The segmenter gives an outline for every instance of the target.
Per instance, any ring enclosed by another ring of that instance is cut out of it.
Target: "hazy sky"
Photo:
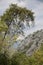
[[[7,8],[8,8],[11,3],[17,3],[19,6],[26,7],[29,9],[33,9],[31,10],[35,12],[34,16],[35,14],[35,27],[29,29],[29,32],[32,32],[37,30],[38,29],[43,29],[43,0],[21,0],[23,1],[17,0],[0,0],[0,15],[2,15],[2,14],[6,9]],[[28,29],[27,27],[26,30]],[[28,32],[28,31],[27,30],[27,32]]]

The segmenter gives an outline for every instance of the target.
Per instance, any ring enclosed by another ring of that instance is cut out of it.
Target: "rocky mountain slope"
[[[41,45],[42,42],[43,44],[43,28],[42,30],[35,32],[32,34],[28,35],[28,37],[27,37],[23,40],[21,41],[17,49],[17,50],[22,52],[25,53],[30,56],[30,54],[31,56],[34,51],[35,53],[35,50],[39,49]]]

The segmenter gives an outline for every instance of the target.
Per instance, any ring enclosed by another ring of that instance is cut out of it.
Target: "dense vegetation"
[[[42,44],[39,50],[38,50],[30,57],[28,57],[24,54],[20,52],[21,53],[17,53],[17,52],[12,55],[12,57],[10,57],[5,53],[0,53],[0,65],[43,65],[43,44]]]
[[[31,20],[32,24],[34,23],[34,19],[33,12],[32,11],[25,8],[22,8],[14,4],[11,4],[9,9],[7,9],[5,13],[0,17],[0,65],[43,65],[43,45],[42,45],[40,50],[36,51],[35,54],[34,54],[30,57],[26,56],[24,53],[18,52],[16,51],[10,58],[10,53],[8,51],[11,45],[12,45],[12,41],[15,42],[18,36],[18,32],[20,35],[21,31],[23,35],[23,29],[22,31],[23,28],[21,27],[25,26],[23,24],[26,20],[27,25],[30,26],[29,23]],[[11,36],[10,33],[10,29],[12,22],[14,26],[14,29],[16,29],[16,33],[15,30],[14,31],[14,35],[13,32]],[[10,39],[13,38],[13,40]]]

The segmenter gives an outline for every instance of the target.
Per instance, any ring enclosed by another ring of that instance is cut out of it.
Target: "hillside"
[[[30,56],[31,54],[32,56],[32,53],[36,51],[36,50],[40,48],[41,44],[42,42],[43,44],[43,30],[39,30],[41,31],[34,32],[33,34],[28,35],[28,37],[27,37],[23,40],[21,41],[18,48],[17,49],[17,50],[22,52],[25,53]]]

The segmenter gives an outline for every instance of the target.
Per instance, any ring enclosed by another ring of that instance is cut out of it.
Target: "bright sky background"
[[[31,10],[35,12],[34,16],[35,14],[35,27],[30,28],[27,32],[27,28],[28,29],[27,27],[25,30],[26,35],[28,33],[33,32],[40,29],[43,29],[43,0],[21,0],[23,1],[17,0],[0,0],[0,15],[2,15],[4,11],[8,8],[11,3],[17,3],[19,6],[26,7],[29,9],[33,9]]]

